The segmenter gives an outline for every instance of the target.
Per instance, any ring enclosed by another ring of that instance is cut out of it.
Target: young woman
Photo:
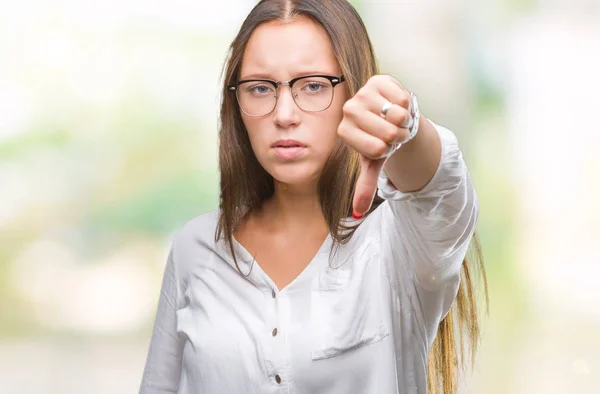
[[[353,7],[346,0],[263,0],[251,11],[232,44],[225,68],[220,122],[220,210],[191,219],[176,233],[167,263],[153,332],[140,393],[204,393],[208,394],[321,393],[397,393],[456,392],[456,367],[459,351],[454,345],[453,316],[456,312],[459,326],[476,343],[479,331],[470,268],[465,257],[473,236],[478,213],[478,201],[454,134],[420,115],[416,98],[391,76],[379,75],[366,29]]]

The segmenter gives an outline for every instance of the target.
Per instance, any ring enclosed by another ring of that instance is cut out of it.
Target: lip
[[[306,145],[296,140],[290,139],[284,139],[286,140],[281,139],[272,144],[272,148],[281,147],[289,148],[292,147],[301,147],[306,148]]]
[[[286,159],[293,159],[298,157],[303,153],[306,148],[307,147],[302,147],[299,146],[295,147],[277,147],[273,148],[276,155],[281,158]]]
[[[304,151],[308,147],[299,141],[287,139],[289,140],[279,140],[274,143],[272,147],[276,155],[281,158],[286,159],[293,159],[299,157]]]

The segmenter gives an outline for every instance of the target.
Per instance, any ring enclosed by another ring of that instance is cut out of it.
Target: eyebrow
[[[290,79],[290,80],[298,77],[310,75],[326,75],[337,76],[339,74],[320,71],[306,71],[308,72],[294,73]],[[256,73],[252,74],[240,78],[240,80],[255,79],[266,79],[276,81],[278,80],[268,74],[264,73]]]

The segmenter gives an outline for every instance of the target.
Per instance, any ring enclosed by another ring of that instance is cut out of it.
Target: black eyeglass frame
[[[239,98],[237,95],[237,89],[240,84],[250,82],[263,82],[271,84],[275,89],[275,105],[271,111],[263,115],[252,115],[248,114],[242,109],[240,104],[240,109],[247,115],[253,117],[259,117],[268,115],[276,108],[278,100],[278,87],[282,85],[288,85],[292,89],[294,84],[301,79],[320,77],[318,78],[324,78],[330,81],[333,89],[339,84],[345,81],[345,77],[343,75],[335,76],[320,74],[311,74],[298,77],[288,81],[276,81],[268,79],[259,78],[242,80],[234,84],[227,85],[228,90],[232,92],[236,92],[236,98],[239,106]],[[321,112],[328,109],[333,101],[334,93],[333,90],[330,104],[325,108],[318,111],[309,111],[305,110],[299,106],[294,96],[293,96],[295,104],[302,110],[306,112]]]

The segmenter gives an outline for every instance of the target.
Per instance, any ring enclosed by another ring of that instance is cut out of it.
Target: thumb
[[[360,160],[361,170],[355,186],[353,202],[353,216],[357,219],[363,216],[370,208],[377,189],[377,184],[378,176],[385,162],[385,158],[373,160],[365,157],[361,155]]]

